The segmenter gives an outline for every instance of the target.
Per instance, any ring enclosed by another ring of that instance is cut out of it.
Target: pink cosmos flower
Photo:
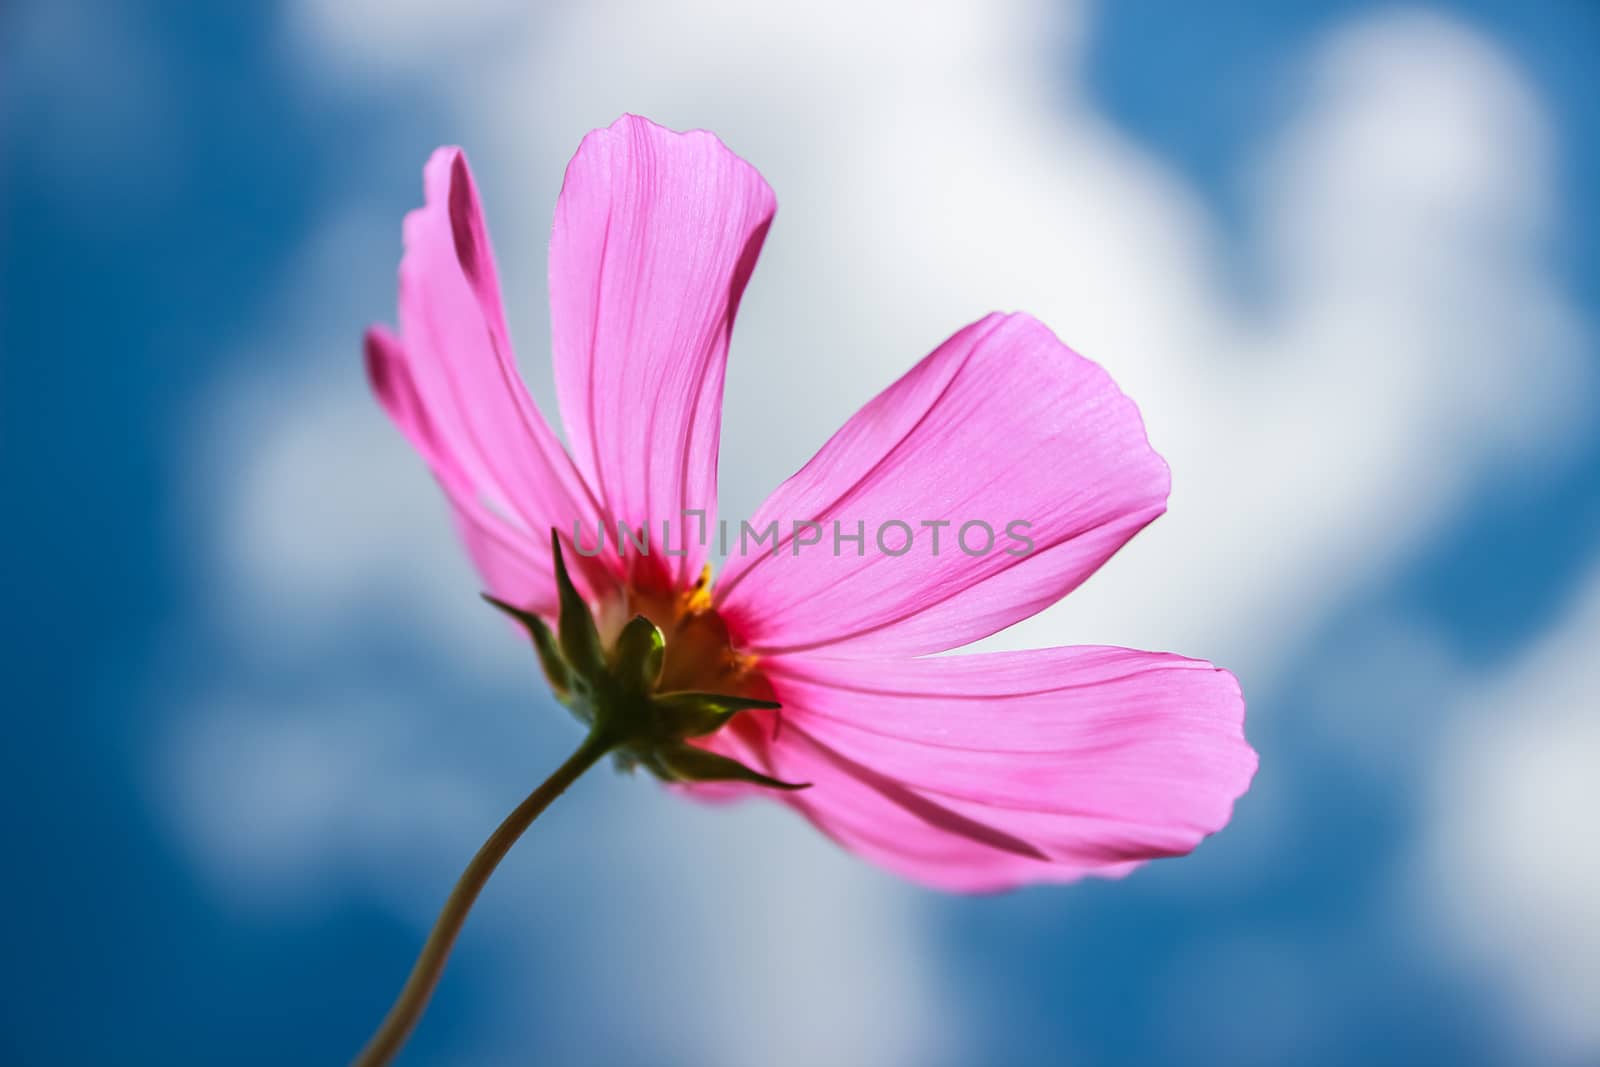
[[[1244,703],[1234,676],[1201,660],[1103,646],[937,656],[1027,618],[1071,592],[1166,507],[1169,470],[1149,444],[1137,410],[1103,371],[1026,314],[992,315],[961,329],[859,411],[749,521],[755,531],[779,522],[777,549],[734,554],[713,585],[706,565],[714,530],[723,373],[735,313],[776,209],[762,176],[708,132],[676,133],[630,115],[586,137],[569,167],[556,211],[548,264],[555,369],[566,448],[531,401],[516,369],[489,238],[464,154],[442,147],[425,166],[426,205],[405,218],[398,334],[377,326],[366,335],[366,364],[376,395],[444,487],[466,546],[495,599],[554,623],[561,609],[550,531],[587,531],[581,554],[563,553],[605,648],[626,644],[625,622],[641,614],[659,629],[654,691],[728,694],[730,705],[659,759],[645,750],[634,757],[692,794],[724,798],[791,781],[811,788],[774,793],[842,845],[908,878],[946,890],[989,891],[1034,882],[1121,875],[1150,858],[1185,854],[1228,821],[1258,762],[1242,733]],[[996,530],[1023,519],[1033,551],[969,553],[953,544],[959,527],[978,519]],[[917,550],[894,556],[873,543],[875,531],[898,519],[917,534]],[[616,541],[617,525],[668,533],[648,556]],[[813,522],[844,541],[810,549]],[[944,520],[942,552],[927,542]]]

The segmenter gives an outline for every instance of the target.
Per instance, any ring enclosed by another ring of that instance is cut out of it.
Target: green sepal
[[[573,686],[572,672],[559,650],[555,636],[543,618],[484,592],[481,597],[488,603],[523,625],[533,641],[541,666],[549,684],[558,697],[564,700],[571,694]]]
[[[558,530],[551,528],[552,551],[559,598],[558,634],[560,647],[572,668],[579,677],[594,678],[607,668],[598,631],[589,606],[573,584],[565,564]]]
[[[660,676],[664,660],[666,642],[664,634],[653,622],[643,615],[636,615],[623,627],[612,652],[612,670],[621,683],[638,693],[647,693],[653,688]]]
[[[788,783],[758,772],[728,757],[680,742],[658,744],[645,759],[667,779],[683,782],[740,781],[788,791],[810,788],[810,783]]]
[[[724,725],[736,715],[745,710],[780,710],[781,704],[772,701],[713,693],[691,692],[674,692],[654,696],[653,701],[664,730],[678,737],[697,737],[712,733]]]

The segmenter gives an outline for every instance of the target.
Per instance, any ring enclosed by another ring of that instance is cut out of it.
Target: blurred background
[[[23,0],[0,7],[0,438],[3,442],[5,913],[0,1063],[342,1064],[385,1011],[448,888],[489,829],[577,740],[524,645],[483,605],[432,480],[366,394],[358,338],[369,320],[391,320],[401,214],[420,201],[420,166],[436,143],[469,149],[498,248],[520,361],[537,398],[552,411],[544,270],[549,221],[565,163],[584,132],[627,111],[717,132],[773,184],[781,207],[734,336],[722,457],[724,514],[745,516],[851,412],[956,328],[994,308],[1031,310],[1122,383],[1175,471],[1171,511],[1068,602],[988,644],[1117,643],[1214,659],[1242,677],[1262,770],[1231,825],[1188,858],[1154,863],[1128,879],[970,900],[917,890],[850,858],[775,804],[703,810],[640,780],[595,773],[543,819],[489,886],[404,1064],[1600,1064],[1600,437],[1599,7],[1588,0],[1246,4],[997,0],[808,4],[313,0],[252,6]]]

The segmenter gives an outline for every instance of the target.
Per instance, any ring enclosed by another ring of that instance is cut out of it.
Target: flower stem
[[[401,992],[375,1034],[352,1063],[352,1067],[383,1067],[397,1055],[421,1016],[442,973],[451,950],[478,895],[504,856],[544,809],[615,745],[613,739],[596,729],[554,773],[515,808],[477,851],[448,897]]]

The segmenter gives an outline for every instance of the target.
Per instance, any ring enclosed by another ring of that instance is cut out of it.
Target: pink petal
[[[1085,876],[1120,876],[1147,859],[1185,854],[1229,821],[1234,802],[1249,786],[1258,759],[1242,735],[1243,699],[1233,676],[1200,660],[1113,648],[1071,648],[877,662],[794,656],[763,664],[783,707],[781,724],[763,740],[762,768],[779,777],[815,783],[812,789],[783,797],[843,845],[909,878],[942,888],[976,891]]]
[[[624,116],[609,128],[588,134],[568,167],[556,214],[550,254],[553,343],[559,402],[575,460],[610,512],[607,537],[614,536],[616,519],[635,529],[648,524],[659,578],[681,586],[697,574],[706,557],[699,521],[681,519],[685,509],[714,513],[722,391],[728,341],[738,304],[775,210],[774,195],[756,170],[707,132],[674,133],[635,116]],[[689,549],[684,558],[664,558],[657,549],[663,522],[671,524],[671,550]]]
[[[488,584],[498,596],[539,611],[554,602],[548,531],[553,527],[570,531],[575,521],[596,524],[599,511],[565,451],[529,397],[517,371],[503,316],[493,253],[465,156],[456,148],[441,148],[434,153],[424,170],[425,206],[407,215],[404,225],[406,251],[399,270],[400,338],[380,328],[368,332],[366,351],[369,380],[388,413],[428,462],[451,499],[463,535]],[[582,580],[592,592],[608,580],[597,563]]]
[[[536,539],[491,511],[438,437],[419,398],[399,339],[383,327],[373,327],[365,337],[365,358],[369,380],[377,397],[397,426],[432,468],[450,503],[457,528],[488,589],[501,598],[552,617],[556,614],[557,600],[548,550],[540,552]]]
[[[730,532],[731,562],[717,588],[718,605],[752,651],[771,655],[829,646],[828,655],[916,654],[952,648],[991,634],[1050,605],[1086,579],[1136,532],[1164,511],[1169,482],[1166,465],[1150,446],[1137,410],[1099,366],[1079,356],[1031,316],[994,314],[960,331],[851,418],[804,468],[777,489],[750,523],[757,531],[776,521],[785,537],[776,553],[740,544]],[[792,535],[796,522],[820,522],[822,543],[800,547]],[[1030,522],[1031,552],[1006,532],[1013,521]],[[967,523],[986,523],[996,538],[986,553],[983,526],[970,526],[965,552],[956,540]],[[906,534],[894,522],[906,523],[916,540],[904,555],[894,555]],[[936,555],[928,522],[946,522]],[[864,547],[833,538],[865,531]]]

